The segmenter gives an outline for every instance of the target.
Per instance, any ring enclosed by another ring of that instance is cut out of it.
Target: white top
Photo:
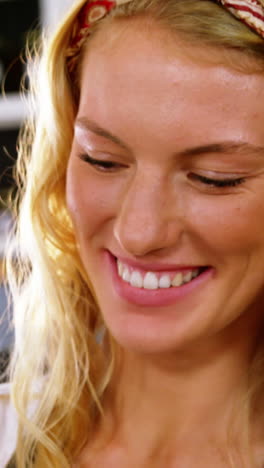
[[[0,449],[0,468],[5,468],[6,465],[15,451],[17,436],[17,430],[18,428],[16,412],[10,401],[10,386],[7,382],[6,384],[0,384]]]

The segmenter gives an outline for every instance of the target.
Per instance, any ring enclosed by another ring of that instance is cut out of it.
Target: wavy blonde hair
[[[92,285],[84,270],[78,253],[72,224],[67,211],[65,196],[66,171],[73,135],[73,126],[78,104],[78,72],[74,83],[68,77],[65,62],[65,52],[68,47],[70,32],[77,14],[86,1],[82,0],[75,4],[51,39],[43,41],[41,54],[30,67],[33,112],[21,136],[18,161],[16,170],[19,192],[17,207],[17,220],[14,236],[14,250],[10,249],[7,260],[7,271],[14,306],[15,344],[11,369],[12,397],[19,416],[19,428],[16,458],[18,468],[68,468],[89,438],[95,426],[103,417],[105,391],[111,381],[118,353],[118,349],[106,330],[102,340],[97,339],[103,323],[94,297]],[[125,5],[115,8],[96,30],[103,28],[105,22],[140,15],[153,18],[169,30],[191,42],[241,51],[247,63],[247,57],[263,69],[264,65],[263,40],[213,1],[193,0],[135,0]]]

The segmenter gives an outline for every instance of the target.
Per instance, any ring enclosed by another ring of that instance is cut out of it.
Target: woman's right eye
[[[107,160],[103,160],[92,158],[89,154],[85,153],[87,154],[82,154],[78,157],[81,159],[97,169],[97,170],[105,172],[110,172],[114,171],[119,170],[126,167],[126,166],[120,163],[112,161]]]

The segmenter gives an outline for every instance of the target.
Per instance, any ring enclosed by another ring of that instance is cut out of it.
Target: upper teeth
[[[117,260],[118,274],[124,281],[128,283],[132,286],[137,288],[141,288],[153,290],[161,288],[179,287],[186,283],[190,282],[193,278],[197,277],[199,273],[199,269],[194,269],[183,272],[174,273],[174,274],[165,273],[157,275],[157,274],[153,272],[149,272],[143,273],[137,270],[135,270],[122,263],[120,260]]]

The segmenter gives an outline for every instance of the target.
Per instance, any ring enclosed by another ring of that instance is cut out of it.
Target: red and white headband
[[[108,14],[111,10],[117,6],[131,2],[133,0],[88,0],[82,8],[73,27],[70,44],[66,52],[67,65],[70,73],[74,71],[78,58],[80,50],[87,37],[90,35],[92,26],[97,22]],[[264,38],[264,0],[216,0],[233,15],[239,19],[263,38]]]
[[[264,0],[218,0],[221,4],[235,16],[256,32],[264,39]]]

